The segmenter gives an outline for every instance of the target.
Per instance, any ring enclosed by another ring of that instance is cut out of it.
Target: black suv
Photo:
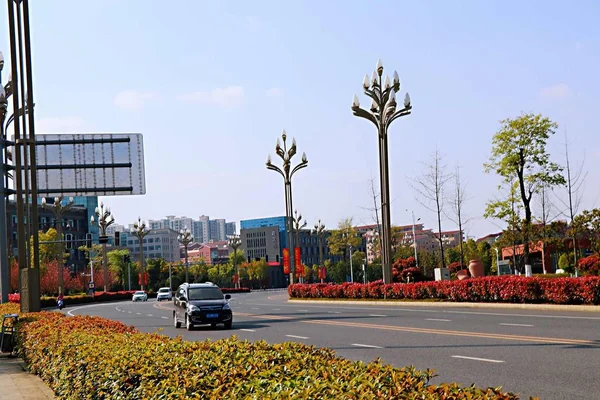
[[[228,300],[232,297],[228,294],[224,295],[218,286],[210,282],[204,283],[183,283],[177,290],[173,298],[174,306],[173,317],[174,327],[179,328],[183,322],[188,330],[192,330],[195,325],[210,324],[213,328],[219,323],[223,323],[226,329],[231,329],[233,320],[232,313]]]

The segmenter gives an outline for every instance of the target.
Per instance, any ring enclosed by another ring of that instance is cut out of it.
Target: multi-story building
[[[222,241],[226,240],[226,223],[225,219],[216,219],[209,221],[210,237],[210,241]]]
[[[178,238],[178,232],[168,228],[152,229],[148,235],[143,240],[143,244],[144,258],[149,259],[156,259],[161,258],[168,262],[178,262],[180,259],[180,254]],[[140,248],[138,238],[130,232],[124,232],[121,239],[122,245],[125,245],[129,250],[132,261],[140,262]]]
[[[178,217],[170,215],[165,218],[157,220],[149,220],[148,225],[149,229],[170,229],[174,230],[178,232],[187,229],[191,230],[192,228],[193,222],[192,218],[184,217]]]
[[[68,266],[75,272],[82,272],[87,264],[85,252],[78,249],[85,244],[86,235],[90,230],[88,211],[85,207],[76,204],[63,214],[61,228],[64,239],[70,238],[71,240],[66,246],[70,255],[64,265]],[[8,217],[7,226],[9,254],[18,259],[18,244],[16,205],[12,201],[8,203],[7,211]],[[38,206],[38,222],[37,229],[44,232],[51,228],[57,229],[57,223],[56,216],[51,210]]]
[[[225,226],[225,230],[226,236],[228,236],[236,234],[236,223],[234,222],[227,222]]]
[[[113,224],[108,227],[107,226],[106,232],[108,236],[114,236],[115,232],[124,232],[126,231],[126,227],[122,225],[117,224]]]
[[[202,262],[209,265],[223,264],[229,262],[229,258],[230,248],[227,241],[218,241],[220,242],[200,243],[193,243],[188,246],[188,263],[192,264]],[[180,262],[185,264],[185,250],[183,246],[180,246]]]

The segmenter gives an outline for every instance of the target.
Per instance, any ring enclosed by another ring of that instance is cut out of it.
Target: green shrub
[[[434,375],[433,371],[419,371],[412,367],[396,368],[376,362],[369,363],[355,362],[337,357],[333,351],[297,343],[268,344],[263,341],[253,343],[238,340],[235,336],[217,341],[189,342],[160,335],[140,333],[134,328],[102,318],[86,316],[66,317],[58,313],[44,312],[25,315],[19,324],[18,335],[20,354],[33,372],[41,376],[55,392],[58,398],[71,399],[169,399],[192,398],[215,399],[335,398],[360,399],[517,399],[517,395],[501,392],[499,388],[482,389],[454,384],[430,385],[429,381]]]

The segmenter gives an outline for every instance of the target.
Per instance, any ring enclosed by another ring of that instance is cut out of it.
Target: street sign
[[[36,135],[36,152],[38,193],[43,197],[66,196],[104,196],[127,195],[141,195],[146,193],[145,180],[143,139],[140,133],[128,134],[88,134],[84,134],[44,134]]]
[[[510,261],[508,260],[498,260],[498,275],[509,275],[511,274]]]
[[[90,290],[91,289],[94,289],[95,287],[95,286],[94,282],[89,282],[88,286]]]

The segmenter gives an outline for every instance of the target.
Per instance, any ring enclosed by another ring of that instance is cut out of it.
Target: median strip
[[[431,321],[447,322],[451,322],[451,320],[447,319],[440,319],[432,318],[428,318],[424,320]]]
[[[507,323],[506,323],[500,323],[499,325],[505,326],[509,326],[526,327],[534,327],[534,325],[526,324]]]

